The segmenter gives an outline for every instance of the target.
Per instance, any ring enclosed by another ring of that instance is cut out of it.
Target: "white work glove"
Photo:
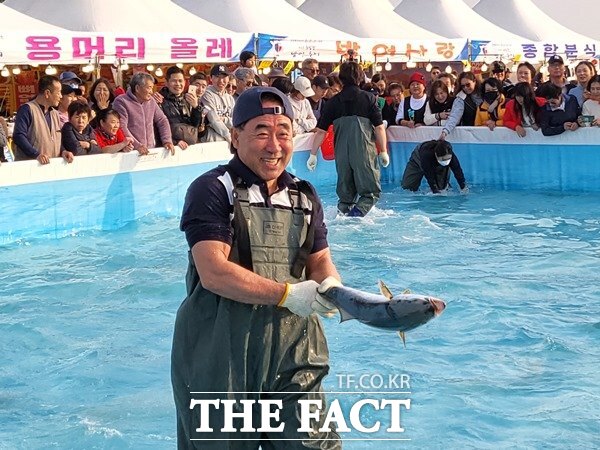
[[[379,159],[380,163],[383,167],[388,167],[390,161],[388,152],[381,152],[379,155]]]
[[[321,283],[317,289],[317,302],[324,308],[329,311],[324,313],[320,313],[321,315],[331,317],[337,308],[334,304],[321,295],[319,294],[326,292],[329,288],[333,287],[342,286],[342,283],[336,278],[332,276],[329,276]]]
[[[319,285],[316,281],[312,280],[305,281],[293,284],[288,283],[286,287],[286,293],[278,305],[278,306],[287,308],[291,312],[302,317],[307,317],[314,313],[323,314],[328,314],[331,310],[330,303],[317,294],[317,289]]]
[[[316,169],[317,163],[317,156],[312,154],[311,154],[308,159],[306,165],[309,171],[313,171]]]

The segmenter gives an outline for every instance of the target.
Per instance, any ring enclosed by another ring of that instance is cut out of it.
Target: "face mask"
[[[492,103],[495,101],[499,94],[498,92],[485,92],[483,98],[488,104]]]
[[[451,157],[450,159],[444,160],[442,160],[438,159],[438,163],[442,166],[444,166],[444,167],[449,165],[451,161]]]

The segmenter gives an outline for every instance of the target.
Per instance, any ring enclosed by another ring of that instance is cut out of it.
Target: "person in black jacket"
[[[418,191],[423,177],[425,177],[431,189],[434,194],[440,193],[449,187],[450,169],[458,183],[462,193],[468,192],[465,177],[458,159],[457,155],[453,153],[452,147],[450,143],[444,140],[431,140],[418,145],[413,152],[408,162],[404,172],[401,184],[402,188],[413,191]]]
[[[195,90],[191,90],[184,94],[185,86],[185,80],[183,70],[176,66],[168,67],[166,74],[166,85],[160,91],[160,96],[162,96],[162,101],[158,103],[160,107],[165,114],[169,122],[174,143],[179,146],[182,150],[191,145],[198,143],[198,128],[202,121],[202,109],[198,97],[195,92]]]
[[[562,134],[565,130],[575,131],[578,127],[577,119],[580,113],[580,109],[576,97],[568,95],[564,95],[560,87],[551,83],[546,83],[538,89],[539,95],[548,101],[541,111],[540,127],[544,136],[552,136]]]

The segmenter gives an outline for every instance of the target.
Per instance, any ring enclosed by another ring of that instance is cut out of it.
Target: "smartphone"
[[[195,85],[190,85],[188,88],[188,93],[194,94],[194,96],[197,92],[197,86]]]

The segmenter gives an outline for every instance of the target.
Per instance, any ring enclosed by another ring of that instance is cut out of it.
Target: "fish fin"
[[[355,319],[357,318],[343,309],[341,308],[339,308],[339,310],[341,318],[340,323],[350,320]]]
[[[398,330],[398,334],[402,341],[404,345],[404,348],[406,348],[406,337],[405,332],[399,331]]]
[[[407,288],[408,289],[406,289],[401,293],[404,294],[411,294],[412,292],[411,290]]]
[[[385,283],[381,280],[379,280],[379,286],[381,294],[389,300],[393,299],[393,295]]]

